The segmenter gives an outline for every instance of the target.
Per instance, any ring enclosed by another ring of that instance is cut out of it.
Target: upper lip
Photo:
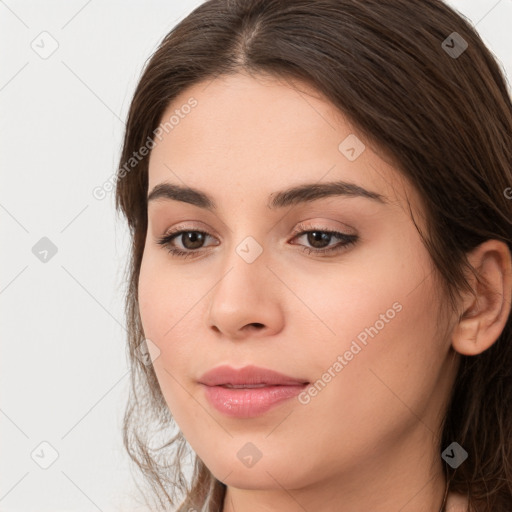
[[[268,385],[301,385],[309,383],[304,379],[299,379],[288,376],[269,369],[252,366],[248,366],[238,369],[225,365],[216,367],[202,375],[199,379],[199,383],[209,386],[230,385],[259,385],[263,384]]]

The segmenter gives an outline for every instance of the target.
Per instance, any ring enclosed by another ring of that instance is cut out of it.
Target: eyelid
[[[173,234],[183,231],[194,231],[201,232],[213,237],[220,239],[221,237],[215,233],[215,231],[209,228],[202,227],[199,225],[194,224],[190,225],[184,225],[181,223],[166,230],[163,234],[161,238],[167,237]],[[183,221],[186,222],[188,221]]]
[[[347,225],[342,223],[337,223],[342,224],[342,228],[329,227],[320,221],[316,222],[312,221],[306,221],[310,222],[309,226],[304,220],[295,227],[292,233],[293,236],[304,232],[317,231],[327,232],[334,233],[340,233],[344,234],[348,236],[357,236],[358,234],[354,229]]]

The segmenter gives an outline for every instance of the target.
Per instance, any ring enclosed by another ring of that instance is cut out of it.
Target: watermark
[[[46,60],[58,49],[59,45],[58,41],[47,31],[42,31],[31,43],[31,48],[41,59]]]
[[[263,251],[262,246],[251,236],[247,236],[236,248],[237,254],[249,264],[253,262],[260,256]]]
[[[442,43],[441,45],[443,49],[451,58],[456,59],[465,52],[468,47],[468,43],[461,35],[456,32],[452,32]]]
[[[50,261],[55,255],[58,251],[57,247],[49,238],[45,236],[40,239],[32,248],[32,252],[42,263],[46,263]]]
[[[343,355],[338,355],[336,361],[323,373],[321,377],[298,395],[298,400],[301,404],[306,405],[310,403],[311,399],[317,396],[337,374],[343,370],[355,356],[361,352],[363,348],[367,346],[369,336],[372,340],[398,313],[402,311],[403,307],[397,300],[385,313],[380,314],[379,319],[375,321],[373,325],[362,330],[356,337],[357,340],[352,340],[350,347]]]
[[[146,366],[151,366],[155,360],[159,357],[161,352],[158,346],[154,342],[149,339],[144,339],[138,346],[135,352],[135,356]]]
[[[464,448],[456,442],[452,442],[442,453],[441,458],[454,469],[458,468],[468,457],[468,454]]]
[[[338,149],[350,162],[354,161],[365,151],[366,147],[362,141],[354,134],[351,134],[347,137],[339,144]]]
[[[248,441],[237,453],[237,457],[247,468],[251,468],[261,459],[263,455],[261,451],[252,443]]]
[[[58,459],[59,455],[58,451],[47,441],[42,441],[31,453],[31,458],[43,469],[47,469]]]
[[[148,136],[144,144],[138,150],[133,152],[132,156],[128,160],[119,170],[117,174],[113,173],[101,186],[97,186],[93,188],[92,193],[93,197],[98,200],[103,200],[115,187],[116,180],[121,180],[149,154],[156,144],[155,139],[162,141],[163,135],[168,133],[172,130],[190,113],[192,109],[198,105],[198,101],[192,97],[171,115],[168,120],[160,124],[152,133],[153,137]]]

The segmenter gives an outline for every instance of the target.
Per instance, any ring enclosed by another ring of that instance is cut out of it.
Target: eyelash
[[[318,232],[331,235],[342,241],[332,247],[321,249],[316,249],[305,246],[302,246],[302,250],[308,254],[322,255],[323,254],[336,254],[341,252],[358,241],[358,236],[335,231],[321,227],[307,227],[303,225],[299,225],[293,234],[293,239],[314,232]],[[173,231],[161,238],[157,239],[158,244],[166,248],[168,252],[174,256],[183,258],[192,257],[199,253],[202,249],[190,250],[181,250],[171,245],[172,240],[185,233],[199,233],[206,236],[212,236],[204,231],[196,229],[186,229],[184,230],[177,230]]]

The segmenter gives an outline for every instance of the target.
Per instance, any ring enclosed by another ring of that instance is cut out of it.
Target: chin
[[[257,470],[255,468],[247,469],[238,468],[232,468],[231,474],[225,472],[223,475],[213,473],[216,478],[226,485],[234,488],[248,490],[266,490],[287,488],[288,489],[293,488],[293,483],[285,480],[284,475],[276,473],[270,469],[266,471],[264,467]]]
[[[220,481],[226,485],[240,489],[253,490],[261,490],[280,489],[284,488],[289,489],[300,488],[308,484],[296,471],[300,466],[300,461],[294,462],[288,458],[278,462],[270,458],[265,461],[264,456],[251,467],[247,467],[237,459],[233,464],[232,460],[226,461],[217,461],[213,464],[207,466],[216,479]],[[295,468],[293,471],[289,468]]]

